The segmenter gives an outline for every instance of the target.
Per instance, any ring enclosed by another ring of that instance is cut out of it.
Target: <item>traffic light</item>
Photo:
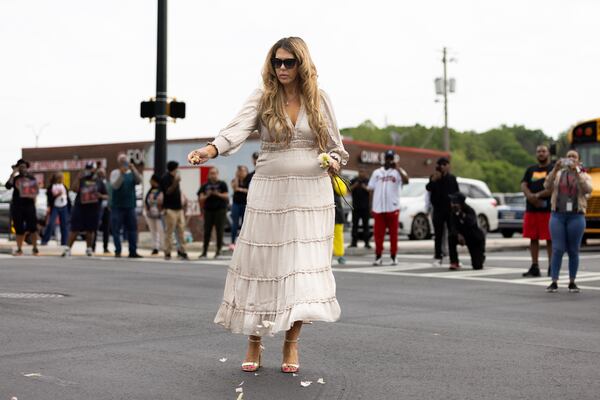
[[[153,101],[145,101],[141,102],[140,112],[140,116],[143,118],[155,118],[156,116],[156,102],[152,100]]]
[[[170,117],[175,119],[180,118],[185,118],[186,110],[186,104],[183,102],[179,102],[175,100],[174,100],[167,104],[167,113]]]

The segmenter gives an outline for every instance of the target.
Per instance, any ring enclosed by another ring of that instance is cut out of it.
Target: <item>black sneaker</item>
[[[355,242],[353,242],[347,247],[351,248],[355,248],[357,247],[357,243]]]
[[[580,290],[574,282],[571,282],[568,287],[569,293],[579,293],[580,291]]]
[[[558,292],[558,289],[557,282],[552,282],[546,289],[547,292],[550,293],[554,293]]]
[[[199,259],[203,259],[207,258],[207,254],[206,253],[202,253],[199,257]]]
[[[532,264],[529,270],[521,275],[524,277],[540,277],[541,275],[538,264]]]
[[[142,258],[144,257],[142,256],[141,255],[137,253],[132,253],[134,254],[129,254],[128,257],[129,258],[137,259]]]
[[[164,259],[168,261],[169,260],[171,260],[171,256],[170,253],[165,253],[164,258]]]
[[[119,253],[115,252],[114,257],[117,258],[121,258],[121,253]]]
[[[32,254],[35,256],[38,256],[39,255],[39,251],[37,247],[34,247],[32,250]]]
[[[372,247],[369,243],[365,243],[365,248],[368,249],[372,249]]]
[[[178,252],[178,258],[181,260],[189,260],[189,258],[186,252]]]
[[[157,249],[153,249],[151,255],[157,255],[159,254],[159,250]]]

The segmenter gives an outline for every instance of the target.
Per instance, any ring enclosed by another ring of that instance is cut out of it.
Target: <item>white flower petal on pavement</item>
[[[299,374],[293,373],[292,376],[297,377],[298,375]]]
[[[219,361],[223,363],[227,361],[227,358],[220,358]]]
[[[243,388],[239,387],[235,389],[236,393],[241,393],[243,392]]]
[[[306,387],[310,386],[312,383],[312,381],[302,381],[300,382],[301,386]]]
[[[323,378],[319,378],[317,381],[317,383],[321,384],[325,384],[325,380],[324,382]]]
[[[258,373],[254,373],[254,376],[258,376],[261,374]]]

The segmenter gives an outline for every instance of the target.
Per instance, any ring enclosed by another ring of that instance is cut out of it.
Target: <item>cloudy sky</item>
[[[252,90],[260,84],[260,71],[268,48],[282,36],[302,36],[308,44],[319,72],[320,85],[332,98],[340,127],[354,126],[369,118],[378,125],[443,124],[442,103],[435,103],[434,79],[442,74],[441,51],[445,45],[456,62],[449,64],[449,75],[457,80],[457,92],[450,97],[450,125],[456,129],[481,131],[503,124],[521,124],[556,135],[579,120],[600,117],[600,44],[600,1],[591,0],[452,0],[392,1],[316,0],[294,1],[240,0],[218,1],[170,0],[169,7],[168,93],[187,103],[188,118],[168,127],[169,138],[211,136],[226,124]],[[154,127],[139,118],[139,102],[155,94],[156,26],[156,0],[0,0],[0,77],[0,135],[0,169],[8,176],[11,164],[20,156],[20,148],[35,146],[35,131],[41,131],[39,146],[70,145],[153,139]]]

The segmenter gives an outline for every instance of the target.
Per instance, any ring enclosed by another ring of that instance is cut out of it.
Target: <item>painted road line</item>
[[[464,277],[479,276],[495,275],[514,274],[518,272],[515,268],[490,267],[479,270],[473,270],[473,269],[453,271],[440,272],[436,273],[435,272],[425,273],[421,275],[426,276],[447,277],[453,279],[460,279]],[[467,266],[471,269],[473,267]]]
[[[405,271],[401,269],[375,268],[366,267],[368,268],[356,268],[350,269],[336,268],[332,269],[336,272],[357,273],[403,277],[429,278],[440,279],[449,279],[511,284],[539,286],[548,286],[549,277],[543,280],[521,279],[507,279],[488,276],[475,276],[467,274],[461,274],[461,271],[431,273],[420,273]],[[491,267],[486,269],[490,275],[502,275],[505,271],[510,270],[510,273],[514,273],[515,269],[503,268],[497,268]],[[596,291],[600,291],[600,287],[588,286],[580,286],[581,289]],[[568,275],[564,274],[560,276],[560,281],[568,281]],[[589,276],[595,280],[595,277]],[[562,286],[567,284],[560,284]]]

